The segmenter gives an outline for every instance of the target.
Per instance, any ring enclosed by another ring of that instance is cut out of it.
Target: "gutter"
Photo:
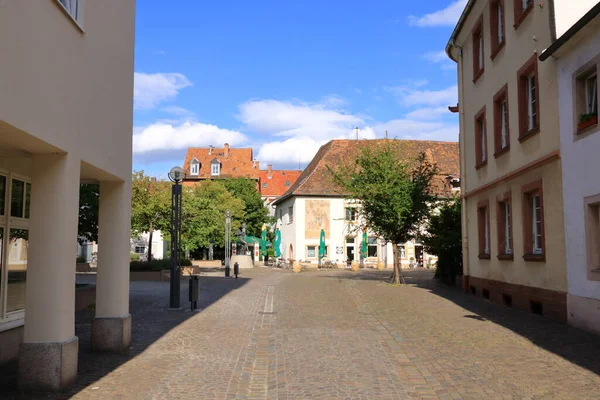
[[[600,2],[593,7],[580,19],[559,38],[555,41],[545,50],[542,53],[539,57],[539,61],[544,61],[551,56],[570,40],[589,23],[596,17],[600,14]]]
[[[452,55],[452,48],[455,47],[455,41],[458,35],[461,30],[464,23],[474,5],[477,0],[469,0],[465,7],[449,40],[447,44],[445,49],[446,53],[451,60],[458,62]]]

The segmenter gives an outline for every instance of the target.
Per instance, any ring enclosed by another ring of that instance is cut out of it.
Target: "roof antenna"
[[[359,129],[358,127],[354,128],[356,129],[356,140],[360,139],[359,138]]]
[[[385,139],[388,139],[388,132],[386,129],[385,134]]]

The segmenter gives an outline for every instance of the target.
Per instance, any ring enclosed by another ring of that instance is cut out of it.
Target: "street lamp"
[[[231,239],[230,235],[231,229],[231,211],[227,210],[225,214],[225,276],[228,277],[230,276],[230,269],[231,247]]]
[[[180,184],[185,177],[185,170],[180,167],[173,167],[168,174],[169,179],[173,182],[172,189],[171,227],[171,262],[170,285],[170,292],[169,309],[176,310],[181,309],[180,300],[180,259],[181,225],[182,195],[182,187]]]

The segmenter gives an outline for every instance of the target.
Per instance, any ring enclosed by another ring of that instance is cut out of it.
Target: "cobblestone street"
[[[109,399],[490,399],[600,399],[600,338],[539,317],[496,305],[437,284],[428,270],[407,272],[407,286],[393,287],[384,282],[389,272],[314,271],[295,274],[285,271],[261,269],[243,273],[239,280],[208,276],[201,277],[201,312],[190,312],[187,300],[187,282],[182,281],[184,312],[167,311],[168,283],[133,282],[131,286],[131,307],[133,318],[133,345],[127,355],[92,354],[89,350],[90,312],[78,315],[77,333],[80,339],[79,381],[69,393],[39,398]],[[18,398],[14,388],[4,382],[4,398]]]

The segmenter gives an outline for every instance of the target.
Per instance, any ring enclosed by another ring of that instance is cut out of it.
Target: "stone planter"
[[[354,271],[358,271],[360,267],[360,265],[357,261],[353,261],[351,265],[351,270]]]
[[[92,272],[91,268],[89,263],[77,263],[76,266],[76,272],[84,273],[91,272]]]
[[[292,269],[294,273],[300,273],[302,271],[302,267],[300,263],[298,262],[294,262],[293,265]]]

